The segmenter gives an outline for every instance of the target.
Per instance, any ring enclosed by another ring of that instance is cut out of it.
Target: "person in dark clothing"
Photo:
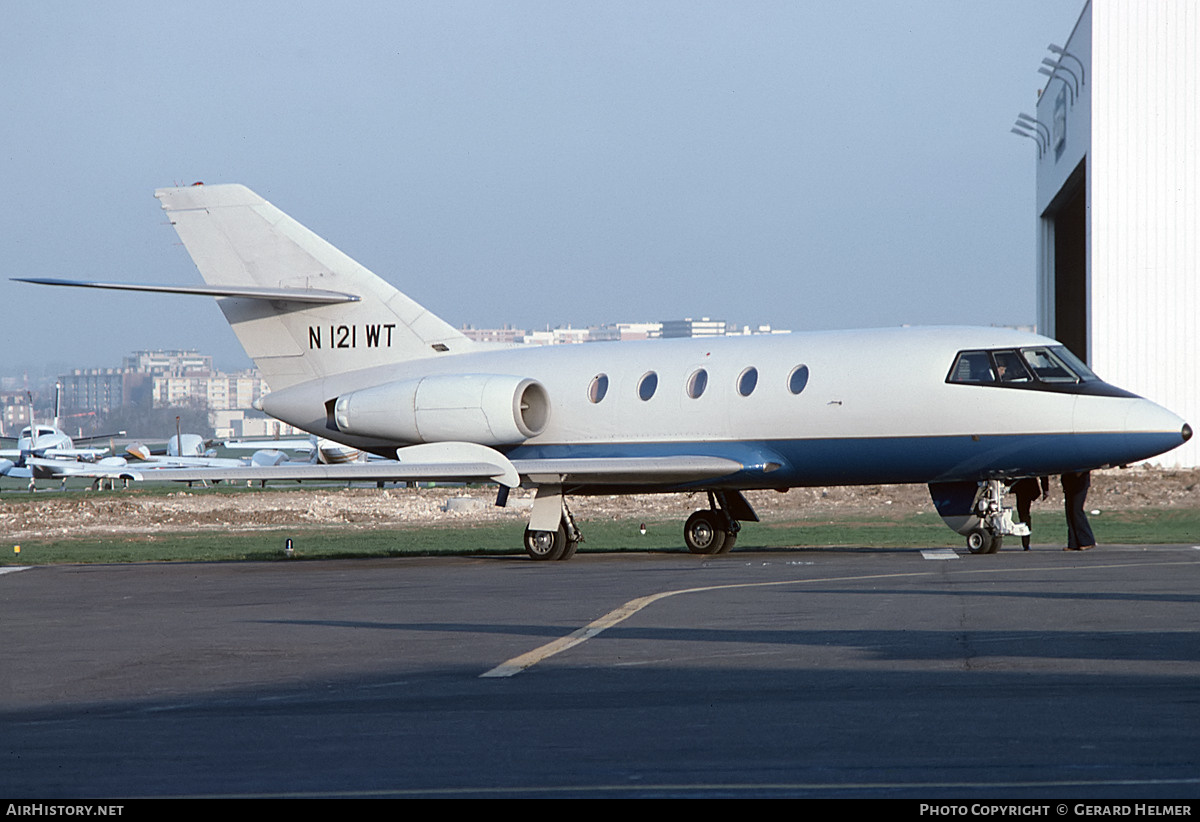
[[[1090,484],[1090,471],[1065,473],[1060,477],[1064,496],[1064,504],[1068,529],[1068,542],[1064,550],[1088,550],[1095,547],[1095,540],[1084,509]]]
[[[1031,526],[1031,519],[1030,515],[1032,502],[1049,495],[1049,477],[1034,478],[1030,477],[1019,480],[1013,485],[1012,490],[1016,496],[1017,521]],[[1023,548],[1027,552],[1030,548],[1030,536],[1021,536]]]

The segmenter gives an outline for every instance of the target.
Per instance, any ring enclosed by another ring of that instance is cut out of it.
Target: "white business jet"
[[[569,495],[706,491],[709,507],[691,514],[684,528],[685,543],[696,554],[731,550],[742,522],[758,520],[743,490],[876,483],[928,483],[937,510],[977,554],[995,551],[1004,535],[1024,533],[1003,503],[1007,487],[1018,478],[1100,468],[1147,459],[1184,443],[1193,433],[1181,418],[1146,400],[1102,381],[1060,344],[1046,337],[999,328],[909,328],[538,347],[502,347],[474,342],[242,185],[195,185],[155,193],[207,284],[195,287],[32,280],[40,283],[212,295],[273,391],[261,400],[261,410],[295,427],[398,462],[240,469],[237,478],[434,479],[489,480],[500,484],[497,505],[506,503],[508,489],[524,483],[537,491],[523,546],[534,560],[571,557],[582,537],[566,503]],[[213,470],[196,469],[171,476],[185,481],[216,476]]]

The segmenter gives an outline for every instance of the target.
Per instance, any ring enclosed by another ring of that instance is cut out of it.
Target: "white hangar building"
[[[1191,0],[1089,0],[1067,41],[1049,47],[1040,72],[1049,76],[1033,116],[1020,114],[1013,130],[1037,142],[1038,330],[1063,342],[1107,380],[1164,405],[1200,429],[1200,4]],[[1200,436],[1155,461],[1166,467],[1200,467]]]

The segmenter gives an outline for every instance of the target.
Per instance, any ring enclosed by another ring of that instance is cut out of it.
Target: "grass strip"
[[[462,526],[429,526],[401,529],[349,530],[343,527],[299,527],[284,529],[153,534],[27,541],[17,554],[12,544],[0,546],[0,565],[26,564],[276,560],[285,558],[285,541],[292,538],[295,558],[314,559],[455,555],[493,555],[520,554],[524,524],[510,522]],[[903,549],[959,546],[963,541],[930,512],[895,517],[823,516],[744,525],[736,551],[832,547]],[[1113,511],[1091,518],[1099,544],[1200,544],[1200,509]],[[681,521],[667,520],[646,522],[646,534],[640,533],[640,520],[581,521],[585,540],[579,550],[587,552],[656,551],[684,553]],[[1040,512],[1034,514],[1034,545],[1062,544],[1066,534],[1063,516]],[[1019,548],[1019,538],[1008,537],[1004,549]]]

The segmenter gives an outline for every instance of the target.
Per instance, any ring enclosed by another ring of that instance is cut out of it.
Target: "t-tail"
[[[337,373],[467,350],[475,345],[460,332],[242,185],[195,186],[159,189],[156,194],[181,239],[244,348],[273,390]]]

